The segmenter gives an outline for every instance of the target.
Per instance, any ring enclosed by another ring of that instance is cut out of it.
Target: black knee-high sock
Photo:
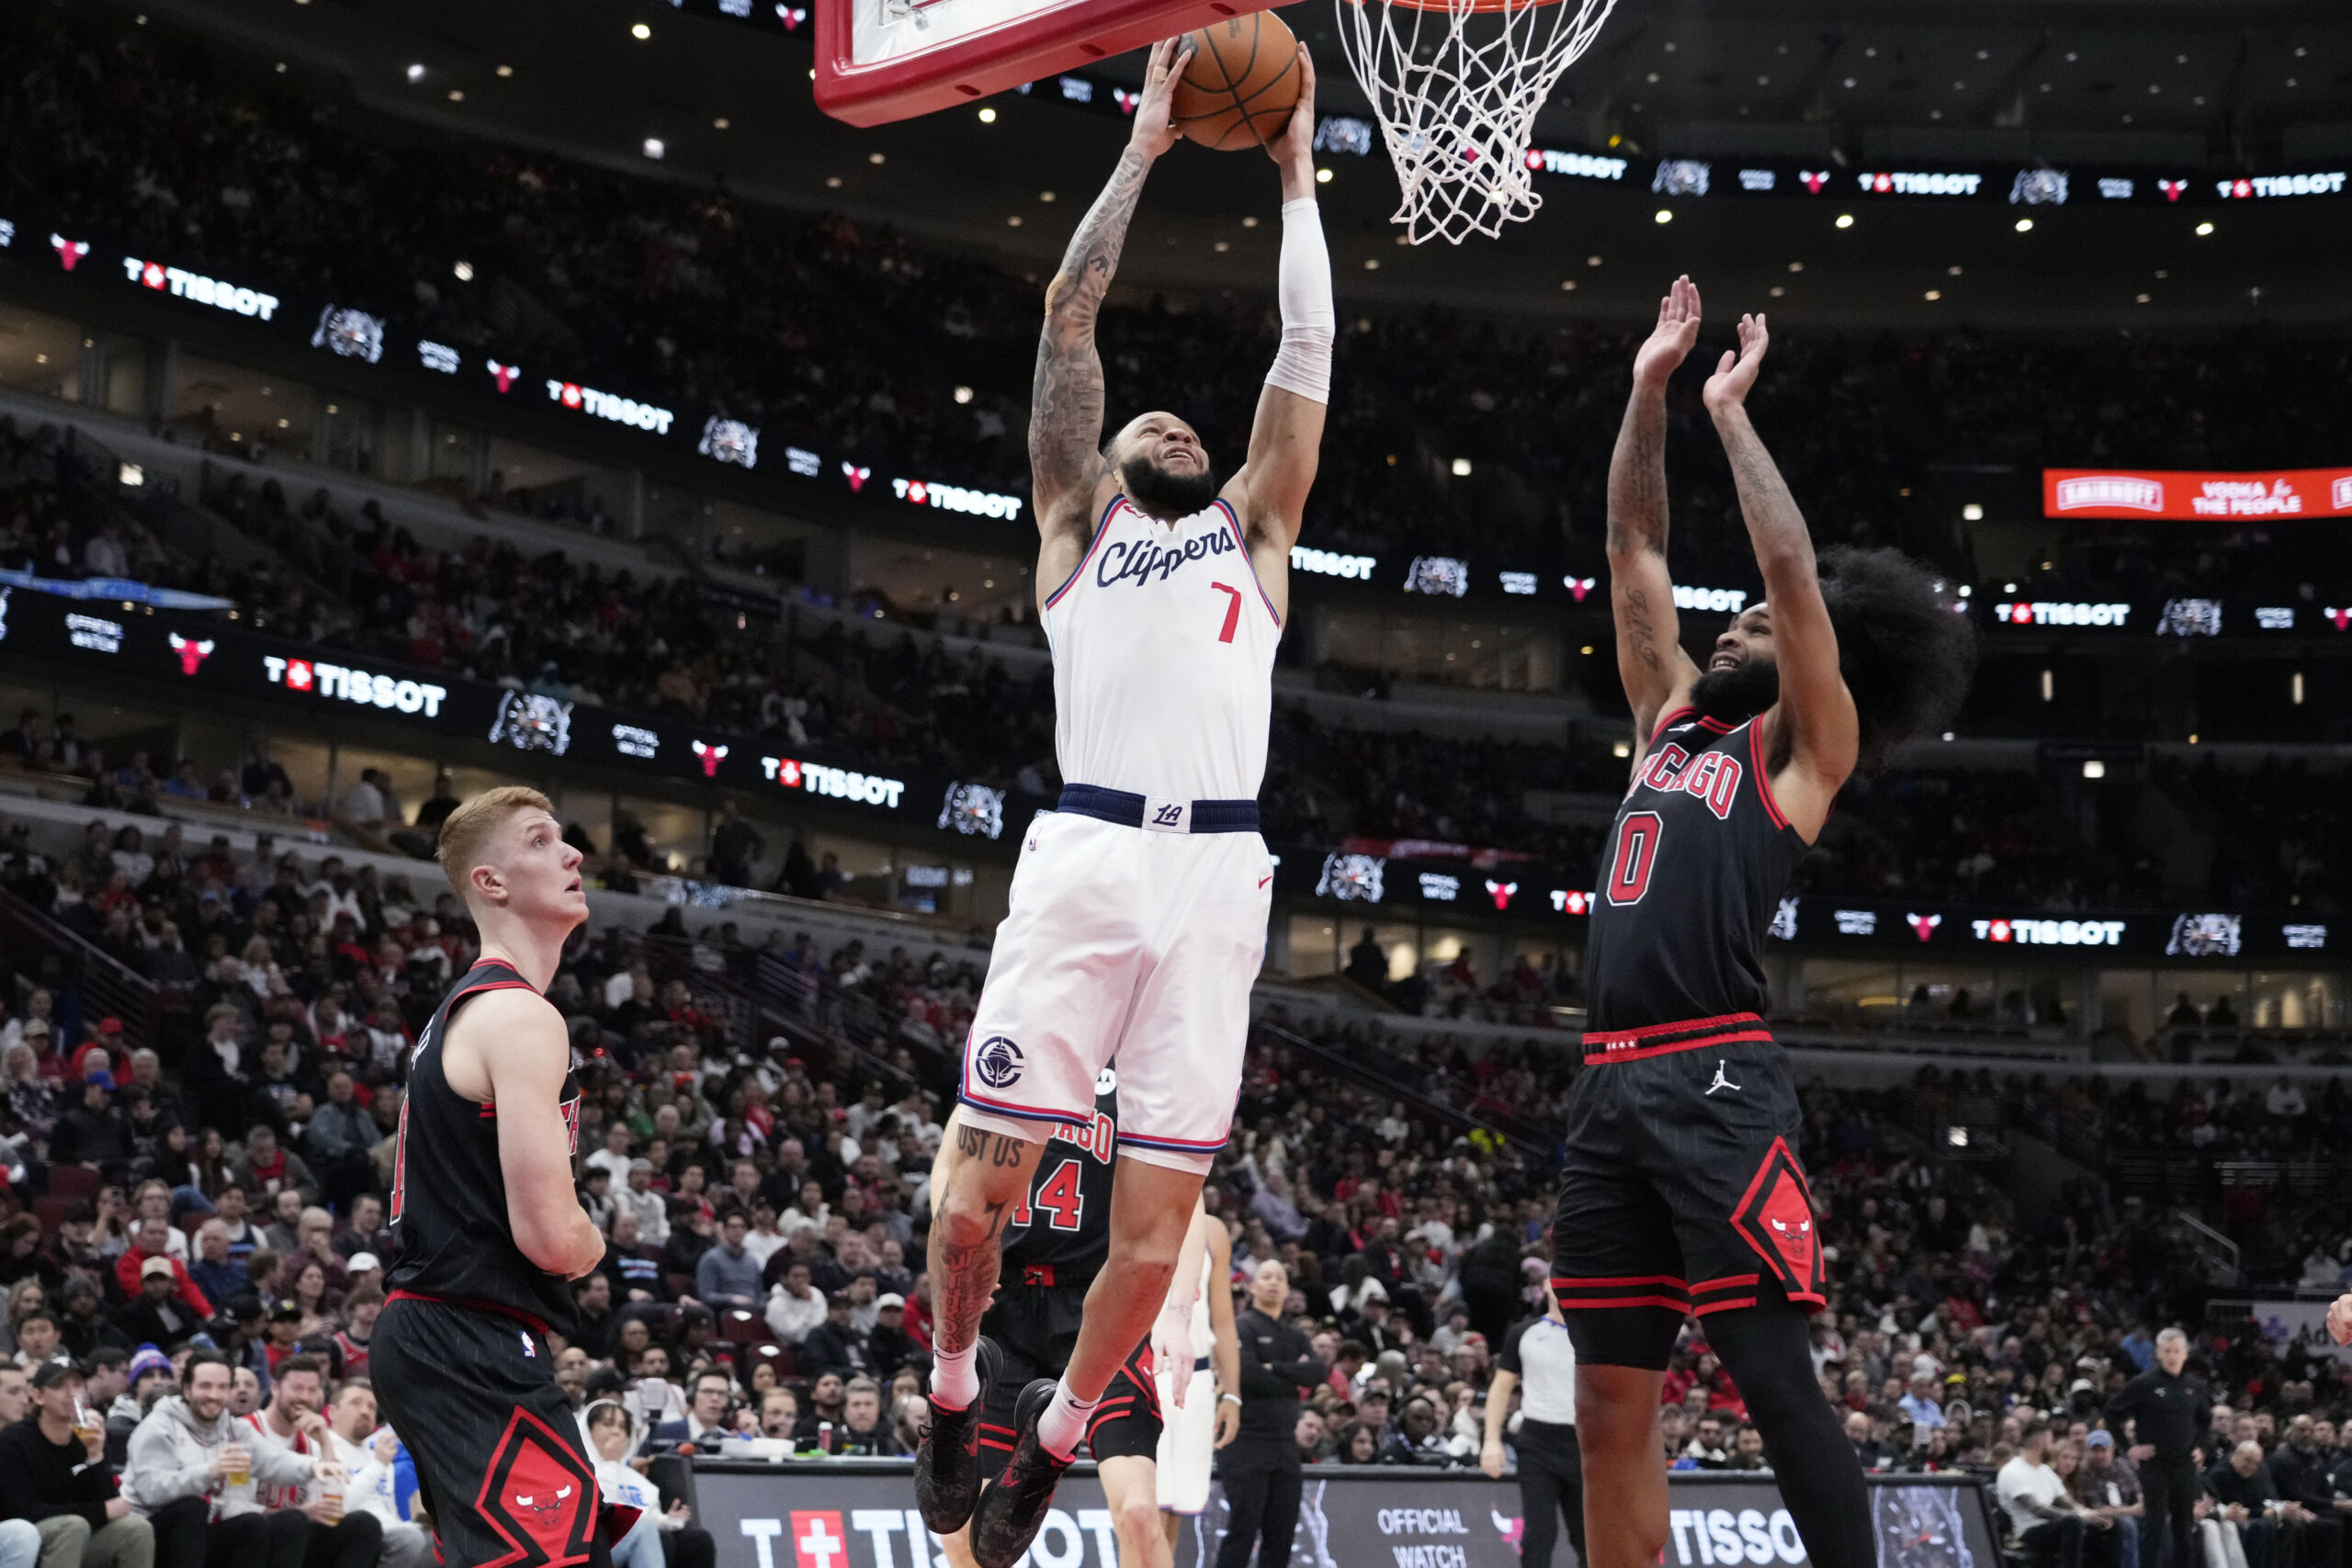
[[[1876,1555],[1867,1491],[1859,1464],[1812,1371],[1806,1316],[1784,1299],[1767,1304],[1759,1305],[1710,1314],[1703,1322],[1705,1337],[1730,1373],[1763,1440],[1766,1457],[1815,1568],[1875,1568]]]

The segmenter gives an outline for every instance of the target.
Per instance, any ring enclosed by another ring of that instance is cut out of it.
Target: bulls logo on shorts
[[[1775,1138],[1731,1219],[1736,1228],[1772,1269],[1792,1299],[1819,1296],[1822,1282],[1820,1251],[1809,1190],[1802,1170],[1783,1139]]]
[[[564,1568],[587,1562],[596,1512],[596,1484],[581,1459],[557,1434],[528,1411],[517,1408],[492,1458],[475,1506],[508,1548],[494,1568]]]
[[[1002,1089],[1017,1082],[1023,1072],[1023,1054],[1019,1046],[1008,1036],[995,1035],[982,1042],[973,1054],[972,1066],[974,1072],[988,1088]]]

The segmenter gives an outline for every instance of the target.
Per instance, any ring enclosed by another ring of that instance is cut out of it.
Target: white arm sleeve
[[[1278,297],[1283,325],[1282,342],[1266,383],[1321,404],[1329,400],[1336,323],[1329,258],[1316,199],[1307,196],[1282,205],[1283,231],[1279,270]]]

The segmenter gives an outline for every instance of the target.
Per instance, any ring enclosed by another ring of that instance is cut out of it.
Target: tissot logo
[[[903,781],[789,759],[769,756],[760,759],[763,776],[784,788],[797,788],[813,795],[895,809],[899,807],[906,786]]]
[[[1977,940],[1999,943],[2014,943],[2023,945],[2091,945],[2120,946],[2126,922],[2120,920],[2086,920],[2024,918],[1976,919],[1971,924]]]
[[[436,717],[448,692],[441,685],[376,673],[325,661],[266,655],[262,658],[266,680],[293,691],[406,714]]]
[[[265,321],[272,320],[279,302],[278,297],[221,281],[155,262],[125,256],[123,263],[126,279],[152,289]]]
[[[1554,889],[1548,894],[1554,912],[1580,916],[1589,913],[1592,904],[1592,896],[1589,891]]]

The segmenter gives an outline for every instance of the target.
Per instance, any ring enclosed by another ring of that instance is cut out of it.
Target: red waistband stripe
[[[1746,1012],[1618,1030],[1586,1032],[1581,1041],[1587,1065],[1634,1060],[1687,1050],[1746,1043],[1770,1043],[1772,1038],[1758,1014]]]

